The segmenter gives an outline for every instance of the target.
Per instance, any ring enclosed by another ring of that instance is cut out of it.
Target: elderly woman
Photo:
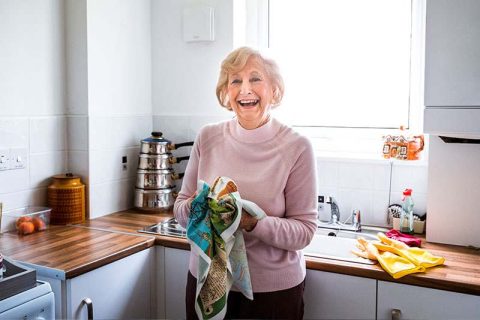
[[[236,114],[232,120],[204,126],[197,136],[183,180],[182,187],[174,206],[175,217],[182,226],[187,226],[191,203],[195,196],[198,179],[212,183],[217,176],[225,176],[234,180],[242,198],[252,201],[264,210],[267,216],[259,221],[243,211],[239,228],[243,230],[254,297],[253,301],[246,298],[233,287],[228,297],[226,318],[280,318],[301,319],[303,315],[303,295],[306,271],[305,261],[301,250],[310,243],[316,229],[316,173],[314,155],[311,144],[307,139],[272,117],[271,110],[280,104],[284,93],[284,84],[275,62],[262,56],[259,52],[247,47],[242,47],[231,52],[222,63],[216,91],[219,104]],[[186,300],[187,318],[195,319],[195,297],[198,257],[191,252],[187,285]]]

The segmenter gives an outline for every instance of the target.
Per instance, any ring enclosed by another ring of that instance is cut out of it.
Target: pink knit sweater
[[[310,243],[316,228],[316,200],[317,196],[316,183],[316,172],[314,156],[310,142],[304,137],[272,118],[265,125],[253,130],[247,130],[240,126],[235,119],[203,127],[196,139],[186,170],[181,189],[174,206],[174,214],[180,224],[186,227],[190,206],[189,198],[195,193],[198,179],[211,184],[217,176],[225,176],[231,178],[237,184],[241,198],[255,202],[266,212],[267,217],[259,221],[251,232],[244,232],[249,268],[254,292],[269,292],[291,288],[302,282],[306,271],[305,261],[301,250]],[[197,256],[191,252],[189,268],[193,276],[197,276]]]

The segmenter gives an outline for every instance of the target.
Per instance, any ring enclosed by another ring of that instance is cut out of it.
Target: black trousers
[[[292,288],[273,292],[258,293],[254,293],[254,301],[245,298],[241,292],[230,291],[228,298],[227,307],[226,319],[303,319],[304,309],[303,292],[304,294],[305,281]],[[195,310],[196,278],[188,271],[186,291],[186,318],[190,320],[198,320]]]

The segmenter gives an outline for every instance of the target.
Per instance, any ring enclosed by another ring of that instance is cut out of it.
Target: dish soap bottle
[[[413,214],[413,210],[414,204],[413,200],[411,196],[412,192],[412,189],[405,189],[403,192],[402,207],[400,219],[400,232],[407,234],[414,234],[414,229],[413,222],[414,224]]]

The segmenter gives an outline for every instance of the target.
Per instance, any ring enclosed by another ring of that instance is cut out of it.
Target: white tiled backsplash
[[[59,116],[25,117],[3,117],[0,121],[0,149],[21,148],[27,150],[26,168],[21,169],[0,171],[0,200],[3,204],[3,209],[8,210],[31,205],[46,205],[46,188],[52,175],[65,172],[67,165],[66,132],[66,116]]]
[[[140,140],[148,136],[152,130],[162,131],[166,138],[176,143],[193,140],[201,127],[206,124],[227,119],[230,116],[152,116],[148,115],[142,116],[130,116],[109,117],[65,116],[10,118],[3,117],[0,121],[0,148],[24,147],[29,149],[26,169],[0,171],[0,201],[4,203],[4,211],[28,205],[46,205],[46,188],[50,181],[50,177],[68,170],[80,175],[88,190],[91,218],[132,207],[133,195]],[[359,160],[317,157],[318,175],[318,189],[320,195],[333,196],[338,202],[341,212],[341,220],[347,219],[353,209],[361,210],[363,224],[386,225],[386,209],[389,204],[401,202],[402,191],[406,188],[412,188],[416,212],[426,212],[427,162],[408,162],[380,160]],[[175,155],[181,156],[189,154],[191,148],[187,147],[174,151]],[[324,205],[325,210],[319,216],[326,221],[329,217],[329,205]],[[184,172],[186,162],[174,165],[177,172]],[[125,154],[128,159],[127,169],[123,170],[121,159]]]

